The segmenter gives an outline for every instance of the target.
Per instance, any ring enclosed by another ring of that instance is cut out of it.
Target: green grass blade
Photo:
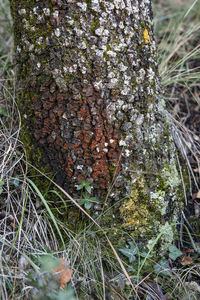
[[[55,218],[47,202],[42,194],[38,188],[35,184],[31,179],[27,178],[27,182],[31,184],[31,185],[34,189],[36,193],[37,193],[45,207],[55,227],[58,233],[63,245],[64,250],[65,249],[65,245],[64,240],[62,236],[61,232],[59,228]]]

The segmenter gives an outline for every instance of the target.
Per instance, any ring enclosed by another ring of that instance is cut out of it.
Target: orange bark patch
[[[118,163],[121,149],[118,142],[119,138],[117,130],[107,122],[107,118],[106,107],[100,93],[94,89],[92,85],[84,86],[80,83],[75,84],[70,91],[70,96],[65,92],[61,91],[53,81],[47,87],[44,83],[41,87],[40,96],[35,97],[33,103],[33,109],[35,113],[35,121],[36,127],[34,133],[35,137],[43,147],[47,149],[50,163],[55,168],[57,163],[58,168],[66,171],[69,183],[73,186],[80,183],[80,180],[94,180],[94,186],[99,186],[103,189],[107,189],[112,179],[113,174],[111,170],[114,163]]]
[[[71,177],[73,173],[73,166],[72,168],[73,164],[72,158],[68,158],[67,161],[67,165],[66,170],[69,178],[71,178]]]

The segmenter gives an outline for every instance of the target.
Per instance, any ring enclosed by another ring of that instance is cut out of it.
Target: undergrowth
[[[168,107],[169,115],[172,121],[172,133],[178,148],[186,161],[191,180],[189,189],[185,188],[185,201],[186,211],[182,211],[182,217],[179,224],[173,224],[179,228],[179,236],[169,248],[166,253],[160,253],[156,260],[152,256],[153,249],[163,233],[159,235],[148,252],[144,252],[131,237],[128,245],[122,244],[121,248],[115,250],[108,237],[109,228],[101,228],[97,219],[92,218],[88,213],[92,201],[98,203],[97,199],[90,198],[90,189],[84,182],[79,188],[83,191],[83,199],[77,202],[51,180],[47,174],[43,174],[37,169],[38,179],[42,181],[46,178],[50,182],[48,191],[40,191],[33,178],[28,176],[28,172],[32,167],[26,159],[26,153],[20,138],[21,125],[19,112],[15,100],[15,69],[13,57],[12,23],[9,13],[9,2],[5,0],[0,6],[0,19],[2,24],[0,36],[0,188],[0,299],[4,300],[11,299],[120,299],[199,299],[200,291],[199,281],[200,277],[199,255],[200,251],[200,230],[196,232],[190,221],[191,216],[187,216],[187,208],[197,206],[193,217],[198,223],[198,198],[194,198],[195,193],[199,191],[199,164],[200,150],[198,136],[187,125],[185,117],[181,110],[181,106],[184,101],[194,109],[198,111],[200,105],[199,94],[199,84],[200,72],[198,64],[200,54],[199,47],[199,1],[192,1],[189,6],[187,1],[177,1],[176,5],[171,1],[165,1],[161,10],[155,0],[155,27],[159,48],[159,64],[162,83],[165,88],[164,96]],[[77,206],[79,212],[89,219],[87,225],[80,226],[75,233],[64,217],[64,213],[70,203]],[[53,272],[54,268],[63,265],[59,272]],[[61,285],[61,279],[66,281],[65,287]],[[191,164],[191,156],[195,162]],[[181,3],[177,10],[177,3]],[[191,203],[190,194],[193,198]],[[62,261],[57,260],[62,257]]]

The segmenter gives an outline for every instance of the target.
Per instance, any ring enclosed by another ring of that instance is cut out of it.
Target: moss
[[[104,3],[105,2],[100,2],[100,6],[103,12],[104,11],[106,10]],[[88,0],[90,1],[92,0]]]
[[[90,28],[91,32],[91,34],[95,35],[93,34],[95,34],[95,30],[100,26],[98,19],[96,16],[93,16],[93,17]]]
[[[25,124],[25,119],[23,122],[23,116],[22,118],[22,122],[24,125],[21,130],[21,140],[23,143],[26,153],[26,157],[28,162],[32,165],[33,165],[33,168],[29,167],[29,174],[33,179],[34,177],[34,182],[41,192],[43,194],[46,192],[49,186],[49,180],[48,180],[43,177],[41,181],[41,176],[37,176],[39,175],[39,172],[34,168],[37,168],[41,173],[48,174],[48,177],[52,178],[55,176],[54,175],[48,164],[43,163],[44,154],[38,146],[34,143],[29,131]]]
[[[26,153],[26,157],[28,162],[35,167],[35,168],[29,168],[29,175],[34,178],[34,182],[37,186],[43,195],[47,190],[49,186],[49,180],[45,179],[41,180],[41,177],[37,175],[39,175],[38,171],[35,169],[36,167],[41,173],[48,174],[49,178],[53,178],[53,173],[49,166],[49,165],[44,163],[44,154],[37,144],[33,141],[35,140],[33,136],[33,134],[27,126],[26,118],[30,118],[30,119],[34,120],[35,118],[33,111],[30,111],[28,116],[25,117],[24,104],[24,98],[30,107],[31,107],[32,103],[32,99],[30,94],[26,92],[18,96],[17,101],[18,106],[21,112],[22,127],[21,130],[21,140],[23,143]],[[36,96],[37,94],[32,95],[32,96]]]
[[[90,8],[91,6],[91,0],[86,0],[87,7]]]
[[[83,38],[84,43],[85,43],[88,49],[90,46],[86,38]]]
[[[126,240],[123,229],[121,226],[122,220],[119,214],[115,212],[114,206],[113,209],[109,209],[107,212],[103,213],[100,219],[99,225],[103,228],[107,235],[110,239],[111,240],[113,245],[116,249],[120,247],[124,247],[126,244]],[[99,235],[103,241],[105,239],[105,235],[101,232],[99,232]],[[112,250],[110,249],[111,250],[110,252],[112,253]]]
[[[79,19],[79,15],[77,13],[73,13],[72,12],[71,17],[74,22],[75,25]]]
[[[132,86],[134,87],[138,86],[137,81],[136,83],[135,78],[132,82]]]

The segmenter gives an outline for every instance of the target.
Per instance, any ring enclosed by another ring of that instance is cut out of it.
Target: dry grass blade
[[[192,35],[196,33],[200,28],[199,24],[198,26],[197,26],[187,33],[185,35],[183,38],[180,38],[180,41],[174,45],[173,49],[172,50],[165,60],[164,60],[160,66],[160,70],[164,69],[168,64],[172,57],[177,53],[179,49],[191,39]],[[196,49],[193,49],[193,51],[196,51],[199,47],[198,45]],[[190,55],[192,54],[188,54],[188,56]]]

